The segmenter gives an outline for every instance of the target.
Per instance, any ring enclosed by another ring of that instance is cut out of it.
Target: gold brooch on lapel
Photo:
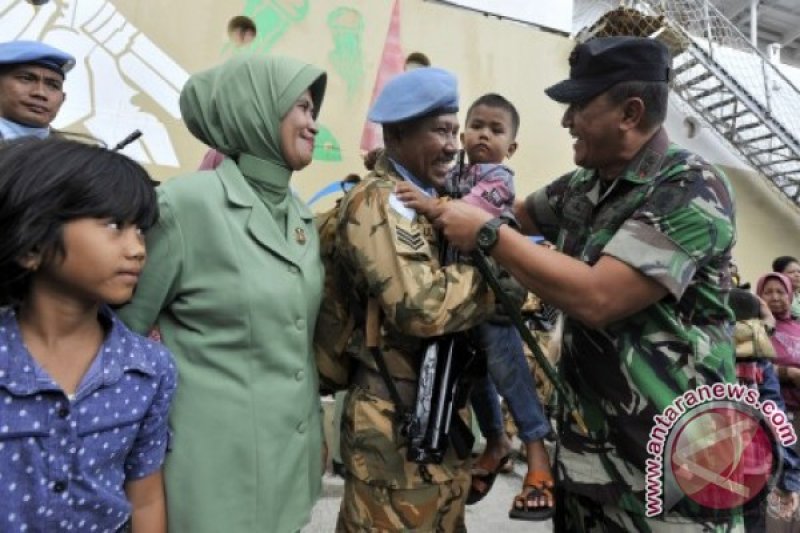
[[[303,228],[295,228],[295,238],[298,243],[302,245],[306,243],[307,238],[305,232]]]

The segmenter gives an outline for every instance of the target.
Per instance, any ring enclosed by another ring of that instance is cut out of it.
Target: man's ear
[[[645,112],[645,105],[642,99],[638,97],[630,97],[622,105],[622,116],[621,127],[626,130],[629,130],[639,128],[644,120]]]
[[[459,133],[459,140],[462,148],[463,147],[464,147],[465,138],[464,133],[463,131]]]
[[[518,147],[518,142],[514,141],[509,145],[508,150],[506,157],[510,159],[512,156],[516,151]]]

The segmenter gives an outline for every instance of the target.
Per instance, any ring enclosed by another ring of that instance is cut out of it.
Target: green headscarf
[[[312,65],[287,57],[248,54],[235,56],[224,63],[190,77],[180,94],[180,108],[183,119],[191,133],[205,144],[237,159],[240,170],[262,200],[271,208],[284,200],[288,192],[288,183],[292,171],[283,159],[280,143],[280,122],[306,88],[310,91],[316,115],[320,109],[326,86],[326,75],[324,71]]]

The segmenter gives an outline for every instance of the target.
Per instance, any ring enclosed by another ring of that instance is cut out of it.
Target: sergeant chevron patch
[[[425,241],[422,235],[419,231],[413,233],[401,227],[397,227],[396,232],[398,241],[416,251],[420,249],[425,243]]]

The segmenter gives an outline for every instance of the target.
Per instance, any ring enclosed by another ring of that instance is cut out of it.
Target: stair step
[[[710,72],[706,72],[690,79],[684,82],[679,85],[680,88],[686,88],[694,86],[715,76]]]
[[[748,155],[752,156],[756,156],[769,153],[774,152],[788,148],[784,145],[780,146],[775,148],[767,148],[754,151],[748,153]],[[782,154],[775,154],[778,155],[782,156]]]
[[[786,170],[771,170],[771,176],[777,179],[781,179],[795,184],[800,185],[800,174],[797,173],[800,172],[800,166],[792,169]],[[795,162],[799,165],[800,165],[800,162]]]
[[[704,112],[709,112],[735,103],[739,100],[735,97],[729,98],[708,106],[704,108]]]
[[[744,125],[735,127],[733,129],[734,132],[739,133],[764,125],[762,123],[758,121],[753,121],[755,122],[748,123]]]
[[[730,121],[732,122],[739,118],[741,118],[748,115],[752,115],[752,112],[748,109],[744,109],[734,114],[726,115],[719,118],[724,121]]]
[[[770,167],[775,165],[788,163],[797,162],[797,158],[791,157],[786,159],[776,160],[760,164],[759,167],[760,168]],[[786,173],[785,170],[782,174]]]
[[[696,59],[690,59],[673,69],[673,76],[676,77],[696,66],[700,64]]]
[[[719,84],[691,96],[699,100],[715,94],[719,94],[719,91],[725,91],[724,85]]]
[[[775,133],[769,132],[768,133],[754,137],[750,138],[746,138],[742,140],[747,143],[751,143],[760,141],[774,137],[775,137]]]

